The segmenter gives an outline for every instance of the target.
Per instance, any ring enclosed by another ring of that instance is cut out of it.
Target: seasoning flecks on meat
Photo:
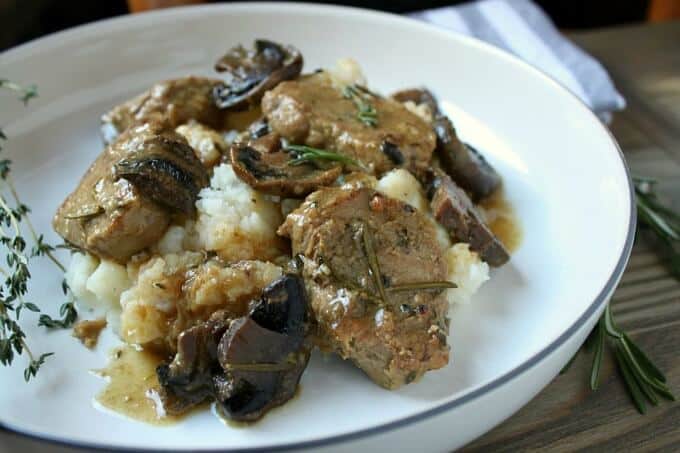
[[[53,219],[53,227],[68,243],[101,257],[116,260],[123,263],[132,255],[153,244],[163,235],[175,211],[187,214],[193,214],[193,203],[198,192],[208,181],[206,171],[182,137],[155,124],[146,124],[127,131],[101,153],[87,171],[76,188],[65,200],[59,208]],[[156,186],[154,182],[163,183],[162,187]]]
[[[335,86],[328,73],[321,72],[281,83],[262,98],[262,109],[272,130],[277,132],[291,143],[302,144],[342,154],[363,164],[372,173],[380,175],[401,165],[418,175],[428,167],[436,143],[434,133],[428,124],[397,101],[360,91],[366,102],[375,112],[375,123],[366,124],[359,115],[361,111],[354,100],[345,96],[340,88]],[[391,144],[386,154],[382,149],[385,141]]]
[[[427,371],[443,367],[448,363],[449,349],[445,339],[448,333],[448,304],[441,290],[396,292],[391,289],[406,284],[445,280],[447,271],[432,223],[411,206],[367,188],[348,189],[324,188],[310,195],[300,207],[289,215],[278,233],[290,237],[294,254],[304,255],[304,275],[311,306],[323,340],[344,358],[350,359],[380,386],[393,389],[418,379]],[[371,272],[372,252],[379,268],[379,279]],[[368,251],[366,239],[372,241]]]

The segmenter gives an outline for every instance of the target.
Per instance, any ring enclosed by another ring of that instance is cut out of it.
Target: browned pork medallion
[[[304,256],[304,271],[311,307],[322,336],[344,358],[350,359],[377,383],[387,388],[396,388],[420,378],[426,371],[443,367],[448,362],[449,350],[446,339],[448,332],[447,303],[440,286],[427,284],[446,280],[446,267],[433,225],[426,217],[407,204],[387,197],[370,189],[355,189],[325,188],[310,195],[298,209],[289,215],[278,232],[291,238],[293,253]]]
[[[66,199],[59,208],[53,219],[53,227],[67,242],[100,257],[112,259],[124,263],[134,254],[159,241],[175,214],[194,215],[194,206],[199,190],[208,183],[208,174],[184,138],[155,124],[147,124],[128,130],[104,150],[86,172],[76,189]]]
[[[292,143],[301,144],[333,151],[355,160],[367,167],[368,171],[380,175],[391,169],[402,166],[419,175],[428,167],[435,144],[435,136],[431,127],[422,119],[408,110],[401,103],[377,95],[359,86],[336,87],[328,73],[320,72],[310,75],[305,75],[293,81],[283,82],[265,94],[262,100],[262,109],[268,120],[271,129]]]

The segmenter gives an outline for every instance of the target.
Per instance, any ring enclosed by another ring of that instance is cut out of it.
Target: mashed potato
[[[195,226],[200,249],[214,251],[223,259],[230,262],[246,259],[273,259],[282,254],[282,241],[276,234],[276,230],[283,220],[279,207],[260,193],[254,190],[236,176],[230,164],[221,164],[215,168],[209,187],[201,190],[197,203],[198,219]]]
[[[174,347],[174,340],[181,331],[209,318],[212,313],[218,310],[227,310],[232,316],[242,316],[247,311],[247,303],[259,294],[264,287],[281,275],[281,268],[273,264],[259,261],[242,261],[230,266],[214,261],[203,262],[205,255],[195,252],[185,252],[180,254],[172,254],[152,258],[140,268],[137,280],[133,286],[122,294],[120,301],[122,307],[121,326],[121,336],[127,343],[140,344],[155,343]]]
[[[185,137],[190,146],[193,148],[197,156],[203,165],[208,168],[212,167],[217,164],[221,157],[227,150],[227,145],[221,134],[194,121],[192,121],[184,125],[179,126],[175,131]]]
[[[469,245],[465,243],[459,243],[452,245],[447,231],[433,219],[429,210],[429,204],[417,179],[409,171],[402,169],[391,170],[377,181],[376,190],[409,204],[420,211],[428,215],[436,227],[438,241],[443,250],[448,269],[448,280],[456,284],[457,288],[447,290],[446,294],[449,303],[469,303],[474,294],[489,277],[489,266],[479,258],[478,254],[469,250]]]
[[[336,63],[334,67],[327,71],[331,77],[335,85],[342,86],[353,84],[366,85],[366,79],[358,63],[354,60],[350,58],[341,58],[335,61]]]
[[[445,253],[445,258],[448,268],[448,280],[456,284],[457,288],[447,290],[447,297],[450,303],[460,303],[465,304],[470,302],[472,297],[479,289],[483,283],[489,280],[489,266],[479,258],[477,253],[470,251],[468,243],[457,243],[450,247]]]

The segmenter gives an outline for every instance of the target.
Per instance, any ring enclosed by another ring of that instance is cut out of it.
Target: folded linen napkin
[[[558,31],[548,16],[535,4],[530,0],[481,0],[474,2],[413,13],[410,16],[453,31],[472,36],[512,53],[555,79],[586,103],[603,121],[609,122],[612,111],[620,110],[625,107],[625,100],[616,89],[606,70],[598,61],[568,40]]]

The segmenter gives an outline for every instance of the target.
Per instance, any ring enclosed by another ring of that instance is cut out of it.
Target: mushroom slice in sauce
[[[442,168],[462,187],[469,193],[474,201],[478,201],[488,196],[500,186],[501,182],[500,176],[479,152],[472,147],[460,141],[453,125],[449,118],[445,116],[439,116],[433,120],[433,125],[437,138],[437,146],[435,151],[439,158]]]
[[[259,419],[271,408],[282,404],[294,396],[301,376],[309,360],[310,348],[305,339],[307,331],[307,302],[304,283],[298,275],[290,273],[280,277],[264,289],[260,298],[252,302],[248,316],[229,320],[225,312],[217,312],[208,321],[184,331],[178,338],[177,354],[172,362],[158,367],[157,372],[162,389],[161,395],[166,413],[179,414],[206,400],[216,399],[218,409],[223,416],[240,421],[253,421]]]
[[[177,344],[177,352],[172,362],[160,365],[156,371],[162,390],[160,394],[163,402],[164,410],[171,415],[178,415],[196,405],[213,398],[213,376],[222,372],[217,359],[217,347],[230,322],[226,312],[218,311],[207,321],[183,331],[178,337]]]
[[[272,88],[282,81],[295,78],[300,74],[303,64],[303,58],[299,51],[291,46],[284,46],[268,40],[255,40],[254,47],[251,51],[239,45],[228,51],[215,65],[216,71],[225,73],[225,82],[215,87],[213,93],[216,105],[220,108],[238,110],[258,103],[265,91]]]
[[[500,176],[476,149],[460,140],[450,119],[440,111],[436,98],[430,91],[424,88],[414,88],[399,91],[393,94],[392,98],[401,102],[411,101],[417,105],[426,105],[433,117],[432,124],[437,140],[435,153],[439,158],[441,166],[452,179],[467,191],[475,202],[486,197],[498,188],[501,182]]]
[[[482,259],[491,265],[497,267],[503,265],[510,259],[510,255],[502,243],[493,233],[485,223],[481,215],[468,196],[448,175],[438,174],[433,184],[434,193],[431,202],[431,208],[434,216],[439,223],[446,228],[453,239],[470,244],[470,248],[478,253]]]
[[[132,155],[118,161],[115,165],[115,176],[129,181],[145,196],[159,204],[174,211],[191,216],[195,215],[195,203],[200,189],[208,185],[208,176],[207,171],[183,137],[175,133],[166,133],[145,140],[142,147]]]
[[[412,102],[417,105],[425,105],[429,108],[431,116],[440,115],[440,111],[438,107],[437,101],[433,94],[428,90],[424,88],[412,88],[398,91],[391,95],[392,98],[402,103],[408,102]]]
[[[290,164],[293,157],[290,153],[280,150],[273,152],[263,152],[262,140],[270,136],[265,136],[246,145],[233,145],[230,151],[230,155],[232,166],[238,177],[254,188],[264,193],[286,197],[300,197],[308,194],[321,187],[332,184],[342,173],[342,164],[312,161],[297,165]]]

